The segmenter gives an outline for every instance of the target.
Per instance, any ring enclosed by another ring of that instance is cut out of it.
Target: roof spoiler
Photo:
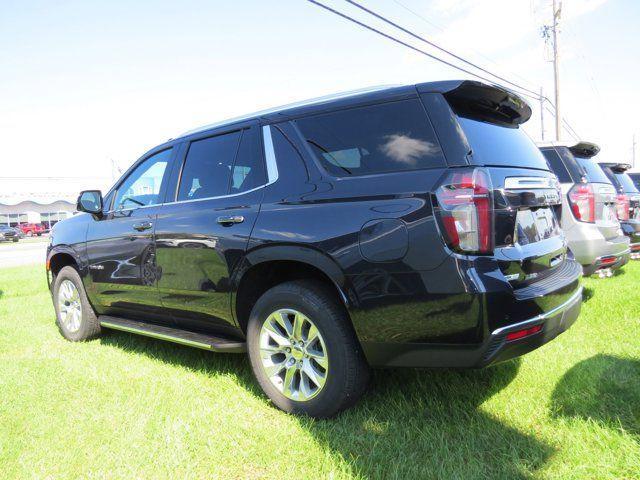
[[[613,163],[601,162],[600,165],[610,168],[615,173],[623,173],[632,168],[632,165],[624,163]]]
[[[458,115],[492,123],[497,123],[514,127],[526,122],[532,116],[532,110],[526,101],[514,93],[502,87],[474,81],[463,81],[443,94],[452,108]]]
[[[580,142],[575,145],[568,148],[573,155],[580,157],[586,158],[590,158],[595,156],[600,152],[600,148],[597,144],[589,142]]]

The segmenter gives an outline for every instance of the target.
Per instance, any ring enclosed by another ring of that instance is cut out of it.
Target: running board
[[[236,353],[246,352],[246,343],[242,341],[205,334],[192,332],[184,330],[116,317],[108,316],[99,316],[100,325],[107,328],[128,332],[198,348],[217,352]]]

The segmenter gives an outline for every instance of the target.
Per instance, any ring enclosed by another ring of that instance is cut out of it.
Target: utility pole
[[[556,139],[558,142],[561,138],[561,120],[560,97],[559,74],[559,60],[558,37],[558,24],[560,19],[562,4],[562,0],[553,0],[553,21],[552,25],[553,43],[553,56],[554,76],[555,98],[555,105],[556,113],[555,117],[556,133]]]
[[[541,132],[541,140],[544,141],[545,139],[544,116],[544,98],[543,89],[541,86],[540,91],[540,110]]]
[[[636,143],[636,138],[635,134],[633,134],[632,141],[632,168],[635,168],[635,161]]]

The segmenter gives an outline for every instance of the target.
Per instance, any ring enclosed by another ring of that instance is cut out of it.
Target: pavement
[[[16,243],[10,242],[0,242],[0,268],[28,265],[35,265],[40,264],[44,267],[48,238],[24,239]]]

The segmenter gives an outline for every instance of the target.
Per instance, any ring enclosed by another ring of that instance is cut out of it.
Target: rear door
[[[230,276],[244,254],[248,240],[259,211],[266,178],[258,126],[253,125],[244,128],[202,136],[190,140],[176,176],[176,182],[169,194],[168,202],[159,213],[156,224],[156,249],[158,266],[162,272],[158,285],[162,304],[173,316],[178,325],[188,330],[219,332],[235,328],[230,308],[231,290]]]

